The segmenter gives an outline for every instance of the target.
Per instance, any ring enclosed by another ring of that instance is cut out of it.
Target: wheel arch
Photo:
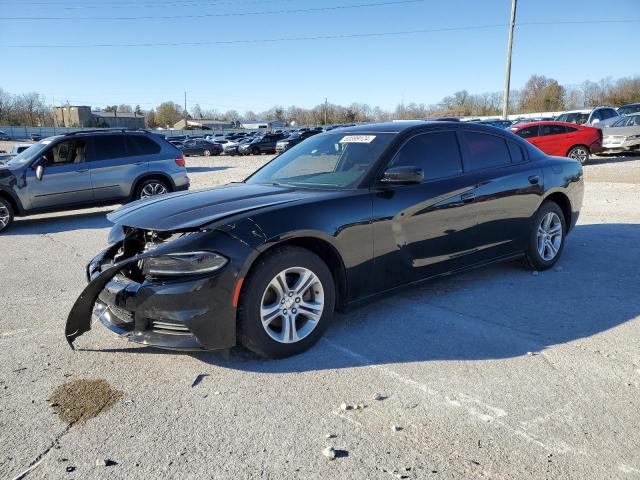
[[[549,201],[556,203],[562,210],[565,222],[566,228],[570,230],[572,223],[572,207],[571,202],[568,196],[564,193],[560,191],[556,191],[551,193],[544,198],[544,202]]]
[[[0,197],[6,200],[11,206],[16,216],[24,214],[24,209],[23,211],[22,205],[19,199],[7,190],[3,189],[0,189]]]
[[[306,249],[315,254],[322,259],[331,271],[336,289],[336,310],[343,310],[346,306],[348,295],[348,285],[347,281],[346,268],[338,250],[329,240],[320,236],[309,233],[305,233],[296,236],[292,236],[276,241],[265,244],[264,248],[258,250],[258,254],[253,257],[242,270],[241,275],[244,278],[250,275],[258,260],[271,252],[275,249],[287,246],[293,246]],[[244,281],[239,293],[241,296],[244,288]]]

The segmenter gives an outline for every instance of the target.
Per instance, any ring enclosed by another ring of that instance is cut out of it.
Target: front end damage
[[[237,252],[244,247],[231,237],[219,234],[214,244],[230,252],[229,258],[210,252],[212,232],[197,231],[163,232],[116,226],[110,235],[111,246],[96,256],[87,267],[88,284],[75,303],[68,317],[65,332],[67,340],[72,349],[75,338],[90,330],[92,314],[111,331],[134,342],[157,347],[179,350],[219,349],[232,347],[236,343],[235,312],[231,299],[238,276],[237,263],[247,252]],[[209,254],[209,258],[224,258],[224,265],[214,271],[200,268],[194,271],[162,272],[158,275],[148,268],[149,263],[158,259],[175,259],[194,251],[200,254]]]

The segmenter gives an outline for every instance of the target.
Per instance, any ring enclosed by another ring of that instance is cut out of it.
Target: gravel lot
[[[97,209],[18,219],[12,229],[0,236],[0,349],[0,478],[12,478],[37,462],[26,478],[343,478],[347,479],[392,478],[536,478],[640,478],[640,252],[640,158],[602,158],[585,167],[587,184],[583,213],[556,269],[535,275],[512,262],[433,282],[337,317],[322,341],[306,354],[280,361],[264,361],[240,349],[222,352],[194,354],[171,353],[130,344],[98,325],[77,341],[78,351],[73,353],[62,338],[67,313],[85,283],[84,265],[106,242],[108,223],[103,215],[111,209]],[[85,379],[97,381],[115,404],[93,418],[67,426],[49,400],[63,383]],[[263,157],[187,158],[194,189],[241,179],[268,159]],[[328,445],[336,448],[337,458],[331,461],[321,453]],[[341,410],[342,402],[364,408]]]

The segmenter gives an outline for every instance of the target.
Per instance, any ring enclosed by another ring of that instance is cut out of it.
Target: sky
[[[36,91],[44,95],[47,103],[66,103],[98,106],[127,103],[147,109],[169,100],[183,104],[186,90],[188,109],[198,102],[202,109],[263,111],[274,105],[311,107],[325,101],[345,105],[357,102],[392,110],[401,102],[433,104],[459,89],[475,93],[503,90],[511,0],[171,0],[0,0],[0,58],[4,58],[0,88],[14,94]],[[640,27],[640,0],[519,0],[513,50],[511,88],[521,88],[532,74],[542,74],[568,86],[609,77],[616,78],[640,75],[640,56],[635,33]],[[409,31],[417,33],[371,36],[358,35]],[[344,36],[340,38],[307,39],[308,37]],[[580,21],[601,23],[549,24]],[[258,41],[286,38],[291,41]]]

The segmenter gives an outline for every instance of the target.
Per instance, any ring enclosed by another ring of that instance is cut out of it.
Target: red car
[[[511,131],[536,146],[545,153],[549,155],[567,157],[577,159],[583,164],[587,163],[591,154],[602,152],[602,129],[558,121],[542,121],[511,126]]]

